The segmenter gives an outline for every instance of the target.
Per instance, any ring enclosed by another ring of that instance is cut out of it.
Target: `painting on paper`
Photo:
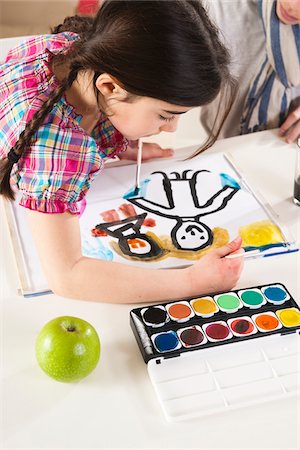
[[[132,185],[133,176],[127,178],[128,171],[133,169],[124,168],[114,169],[115,174],[120,170],[120,178],[117,183],[116,196],[108,200],[97,201],[97,192],[93,189],[88,199],[88,206],[81,219],[83,251],[86,256],[143,266],[160,267],[175,267],[190,264],[214,248],[222,246],[239,235],[243,238],[243,247],[247,250],[254,249],[267,250],[276,247],[283,247],[288,244],[284,234],[223,154],[217,154],[179,162],[172,162],[162,169],[162,163],[155,162],[142,165],[142,177],[140,189],[136,192]]]

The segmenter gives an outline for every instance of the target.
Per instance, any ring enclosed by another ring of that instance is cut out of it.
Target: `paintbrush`
[[[136,164],[136,172],[135,189],[134,194],[137,195],[139,194],[140,190],[140,174],[142,159],[142,150],[143,144],[141,140],[141,138],[138,143],[137,159]]]
[[[149,355],[153,354],[153,349],[151,341],[146,331],[146,329],[140,318],[134,313],[131,313],[132,319],[135,324],[140,337],[142,343],[146,354]]]
[[[225,258],[229,259],[233,259],[241,257],[247,258],[248,257],[253,256],[262,252],[258,249],[256,249],[254,250],[246,251],[241,253],[231,254],[225,256]]]

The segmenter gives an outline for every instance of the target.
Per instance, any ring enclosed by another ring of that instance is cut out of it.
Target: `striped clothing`
[[[206,6],[210,16],[221,31],[221,35],[231,54],[231,72],[238,81],[239,91],[237,96],[221,130],[220,138],[225,138],[255,131],[279,127],[286,117],[290,109],[295,109],[300,101],[299,48],[300,44],[300,25],[285,25],[280,22],[275,12],[276,0],[206,0]],[[211,130],[217,113],[220,108],[218,96],[212,103],[201,108],[201,121],[207,132]]]
[[[266,43],[266,52],[264,60],[258,73],[252,81],[241,124],[241,134],[255,131],[279,127],[285,119],[295,91],[295,87],[300,85],[300,25],[286,25],[279,21],[276,12],[276,0],[259,0],[258,4],[259,12],[263,25]]]
[[[80,213],[81,204],[94,178],[101,171],[104,157],[112,157],[127,148],[127,141],[113,126],[107,118],[102,117],[90,136],[80,125],[82,118],[63,96],[55,105],[35,135],[32,143],[24,152],[18,163],[13,166],[12,181],[22,193],[20,204],[27,208],[45,213],[61,213],[67,211],[76,214]],[[59,81],[52,72],[49,62],[52,55],[66,52],[78,38],[77,34],[68,32],[55,35],[47,35],[31,38],[10,51],[5,61],[0,67],[0,158],[4,158],[15,143],[28,122],[41,107],[53,90],[59,85]]]

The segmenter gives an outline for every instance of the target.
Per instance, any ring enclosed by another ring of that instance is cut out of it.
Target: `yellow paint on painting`
[[[213,241],[211,245],[200,250],[196,251],[178,250],[173,244],[169,236],[161,236],[160,239],[163,244],[163,248],[169,251],[168,257],[172,257],[190,260],[198,260],[206,254],[211,250],[215,248],[218,248],[228,243],[230,239],[228,231],[226,229],[217,227],[212,229]]]
[[[155,233],[149,231],[145,234],[155,241],[164,252],[160,257],[154,256],[156,257],[151,256],[147,258],[143,258],[143,262],[158,261],[171,257],[182,259],[193,260],[197,260],[209,252],[211,249],[220,247],[227,244],[229,241],[229,234],[227,230],[222,228],[212,228],[213,237],[213,241],[211,245],[207,247],[202,250],[194,251],[178,250],[173,244],[171,240],[170,236],[162,236],[158,237]],[[120,249],[118,243],[114,241],[110,241],[110,245],[113,250],[119,255],[126,259],[131,260],[135,260],[140,261],[140,258],[133,255],[125,255]]]
[[[294,308],[289,308],[287,309],[278,310],[277,309],[276,314],[283,325],[287,327],[291,327],[300,325],[300,312],[298,309]]]
[[[243,247],[252,246],[257,247],[269,244],[274,244],[284,242],[284,238],[281,233],[278,227],[272,222],[268,220],[260,221],[247,225],[239,227],[239,234],[243,240],[242,245]]]

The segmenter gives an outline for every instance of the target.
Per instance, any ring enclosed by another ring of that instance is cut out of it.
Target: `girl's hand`
[[[190,270],[190,278],[192,285],[192,291],[197,292],[203,292],[203,281],[205,281],[205,287],[206,293],[210,293],[229,290],[235,286],[240,276],[244,262],[244,258],[242,257],[230,259],[228,258],[223,258],[227,255],[235,253],[242,253],[245,251],[241,248],[242,240],[239,236],[236,239],[224,246],[217,249],[212,250],[199,261],[192,266],[185,270]]]
[[[279,130],[279,135],[284,137],[287,143],[293,143],[300,135],[300,104],[294,111],[290,112],[288,116],[281,126]]]
[[[154,143],[143,143],[142,157],[142,161],[145,161],[156,158],[167,158],[173,156],[174,152],[171,148],[162,149],[158,144]],[[117,155],[120,159],[133,160],[135,161],[137,159],[138,141],[130,141],[129,145],[127,150],[121,154]]]

